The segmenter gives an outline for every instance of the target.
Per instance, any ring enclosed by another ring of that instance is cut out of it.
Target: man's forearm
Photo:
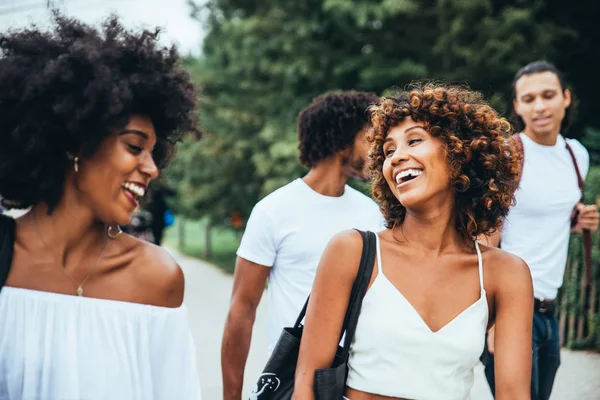
[[[223,400],[241,400],[245,366],[251,341],[253,324],[255,319],[255,312],[236,312],[232,310],[229,314],[226,323],[222,342],[221,355],[221,362],[223,381]]]

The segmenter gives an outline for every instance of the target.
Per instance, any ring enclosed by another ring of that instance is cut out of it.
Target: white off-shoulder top
[[[196,354],[189,327],[186,307],[170,308],[110,300],[81,297],[4,286],[0,294],[0,400],[42,399],[79,400],[111,399],[144,400],[201,399],[201,394],[195,358]]]

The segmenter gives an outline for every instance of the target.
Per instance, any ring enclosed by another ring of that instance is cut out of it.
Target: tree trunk
[[[560,312],[559,313],[559,335],[560,345],[563,346],[566,344],[566,340],[567,336],[566,327],[568,313],[566,305],[566,295],[564,290],[560,299],[559,308]]]
[[[578,317],[577,328],[577,340],[583,339],[584,335],[584,331],[586,315],[585,310],[586,293],[585,274],[585,267],[584,267],[580,282],[581,282],[580,287],[580,291],[579,302],[581,309],[581,311]]]
[[[570,305],[569,309],[569,313],[567,331],[566,337],[567,345],[572,345],[573,340],[576,339],[577,331],[576,332],[577,316],[577,300],[576,293],[571,293],[566,289],[566,294],[567,301]],[[579,270],[580,264],[579,259],[576,255],[573,259],[570,270],[570,280],[578,282]],[[570,285],[567,289],[570,289]]]
[[[575,335],[575,328],[576,318],[574,314],[575,313],[571,313],[568,318],[568,324],[567,339],[567,343],[571,345]]]
[[[594,329],[599,329],[594,324],[596,312],[596,293],[597,285],[595,281],[592,281],[589,296],[589,305],[588,324],[589,328],[588,337],[593,338],[596,333]]]
[[[204,257],[202,257],[206,260],[211,260],[212,256],[212,243],[211,238],[212,224],[208,221],[205,227],[205,238],[204,253]]]
[[[438,18],[438,28],[443,42],[441,47],[442,61],[442,68],[444,73],[447,74],[450,69],[450,61],[451,55],[450,44],[447,37],[449,30],[449,25],[446,11],[446,8],[449,0],[438,0],[437,4]]]
[[[183,217],[180,217],[177,226],[178,224],[178,247],[182,252],[185,246],[185,221]]]
[[[569,314],[567,307],[567,292],[563,286],[562,291],[560,298],[559,307],[559,337],[561,346],[565,346],[568,333],[566,330],[567,322],[567,318]],[[571,257],[568,257],[565,270],[564,277],[564,282],[568,279],[571,266]]]
[[[559,325],[559,335],[560,345],[561,347],[565,346],[567,334],[566,329],[567,316],[568,316],[567,312],[563,310],[563,311],[560,312]]]

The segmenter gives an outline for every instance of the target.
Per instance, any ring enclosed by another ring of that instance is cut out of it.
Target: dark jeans
[[[549,400],[556,373],[560,364],[560,344],[557,317],[551,313],[541,313],[535,309],[533,322],[532,363],[531,400]],[[485,374],[492,393],[495,397],[494,356],[488,352],[486,337],[486,345],[482,357],[482,361],[485,366]]]

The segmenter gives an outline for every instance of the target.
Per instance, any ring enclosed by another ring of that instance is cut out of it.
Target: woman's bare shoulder
[[[531,276],[529,268],[526,262],[519,257],[496,247],[492,247],[480,244],[483,257],[484,272],[487,276],[486,282],[490,282],[493,288],[503,288],[525,286],[531,286]]]
[[[356,275],[362,255],[363,247],[363,240],[361,234],[355,230],[347,230],[339,233],[330,239],[321,259],[320,268],[327,268],[329,273],[340,278],[349,278],[353,279]]]
[[[164,248],[128,235],[122,239],[130,255],[129,267],[132,271],[140,286],[153,295],[153,304],[166,307],[178,307],[182,304],[184,291],[185,281],[182,269],[171,255]]]
[[[360,251],[362,248],[362,237],[359,231],[353,229],[351,230],[345,230],[340,232],[333,236],[330,240],[327,247],[336,250],[360,247],[359,248]]]

